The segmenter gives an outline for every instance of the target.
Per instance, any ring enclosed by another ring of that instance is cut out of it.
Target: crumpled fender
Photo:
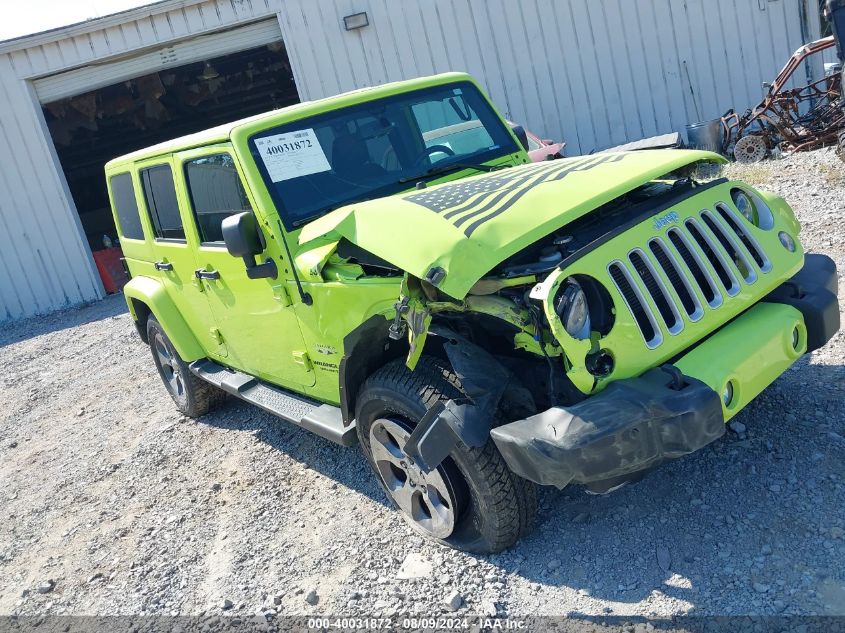
[[[182,316],[170,298],[161,282],[153,278],[142,276],[135,276],[124,287],[123,291],[133,320],[137,322],[139,317],[133,304],[133,299],[144,303],[159,322],[182,359],[188,362],[206,357],[206,354]]]
[[[438,403],[427,412],[412,433],[404,449],[405,454],[425,472],[431,472],[442,462],[459,441],[471,447],[481,447],[487,442],[499,402],[511,378],[510,373],[488,352],[449,329],[434,325],[428,330],[429,334],[443,339],[443,347],[455,373],[461,381],[466,397]]]

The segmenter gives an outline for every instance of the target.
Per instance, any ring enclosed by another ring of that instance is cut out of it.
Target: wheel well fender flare
[[[465,397],[439,404],[428,411],[414,429],[403,451],[424,471],[429,473],[442,462],[458,441],[472,447],[482,447],[487,441],[497,414],[497,409],[506,389],[513,379],[511,373],[487,351],[446,327],[432,325],[428,332],[440,340],[446,357],[461,382]]]
[[[150,314],[154,315],[170,339],[180,357],[187,362],[206,357],[205,352],[178,309],[168,295],[162,283],[158,280],[149,277],[135,276],[127,283],[123,291],[131,315],[141,338],[147,343],[146,323]]]
[[[428,331],[431,335],[426,346],[426,353],[446,359],[462,383],[465,397],[439,404],[430,409],[414,430],[404,451],[427,473],[437,467],[459,441],[469,446],[479,447],[485,444],[493,427],[498,407],[510,385],[519,390],[525,391],[506,368],[487,351],[448,328],[433,324]],[[406,355],[409,347],[406,339],[395,341],[389,337],[390,320],[377,314],[363,323],[344,338],[344,354],[339,366],[339,385],[342,416],[345,424],[351,424],[354,418],[355,404],[358,390],[369,375],[389,361]]]
[[[342,416],[345,425],[350,425],[354,419],[357,394],[367,377],[391,360],[407,354],[408,348],[407,340],[394,340],[389,337],[390,322],[386,316],[376,314],[366,320],[343,338],[343,355],[339,364],[339,393]]]

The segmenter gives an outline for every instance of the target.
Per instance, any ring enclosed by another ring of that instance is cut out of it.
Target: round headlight
[[[754,205],[750,197],[746,193],[736,188],[732,193],[733,201],[739,211],[748,221],[756,226],[758,225],[758,219]]]
[[[742,189],[736,188],[731,191],[731,197],[736,207],[748,222],[761,229],[766,230],[773,228],[774,224],[774,216],[771,210],[761,197],[754,193]]]
[[[588,301],[586,295],[578,282],[570,278],[562,290],[558,293],[555,303],[555,311],[560,318],[568,334],[576,339],[583,340],[589,338],[591,329]]]

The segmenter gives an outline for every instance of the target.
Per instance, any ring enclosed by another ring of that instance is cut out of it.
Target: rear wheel
[[[395,361],[380,369],[366,381],[359,394],[356,407],[357,430],[362,449],[391,502],[415,530],[441,543],[457,549],[480,553],[497,552],[509,547],[528,531],[535,515],[537,502],[535,485],[512,474],[490,438],[483,447],[475,448],[459,443],[439,467],[427,475],[404,457],[403,449],[414,427],[430,407],[440,400],[449,400],[463,395],[459,380],[446,363],[432,357],[422,357],[415,371],[408,370],[402,361]]]
[[[147,334],[155,365],[165,386],[181,413],[194,418],[204,415],[224,402],[226,394],[221,390],[195,376],[190,370],[187,364],[178,354],[164,330],[154,316],[149,316],[147,323]]]

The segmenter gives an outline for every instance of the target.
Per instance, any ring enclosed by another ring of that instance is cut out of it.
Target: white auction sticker
[[[278,182],[325,171],[329,171],[331,167],[313,129],[305,129],[266,137],[254,141],[272,181]]]

